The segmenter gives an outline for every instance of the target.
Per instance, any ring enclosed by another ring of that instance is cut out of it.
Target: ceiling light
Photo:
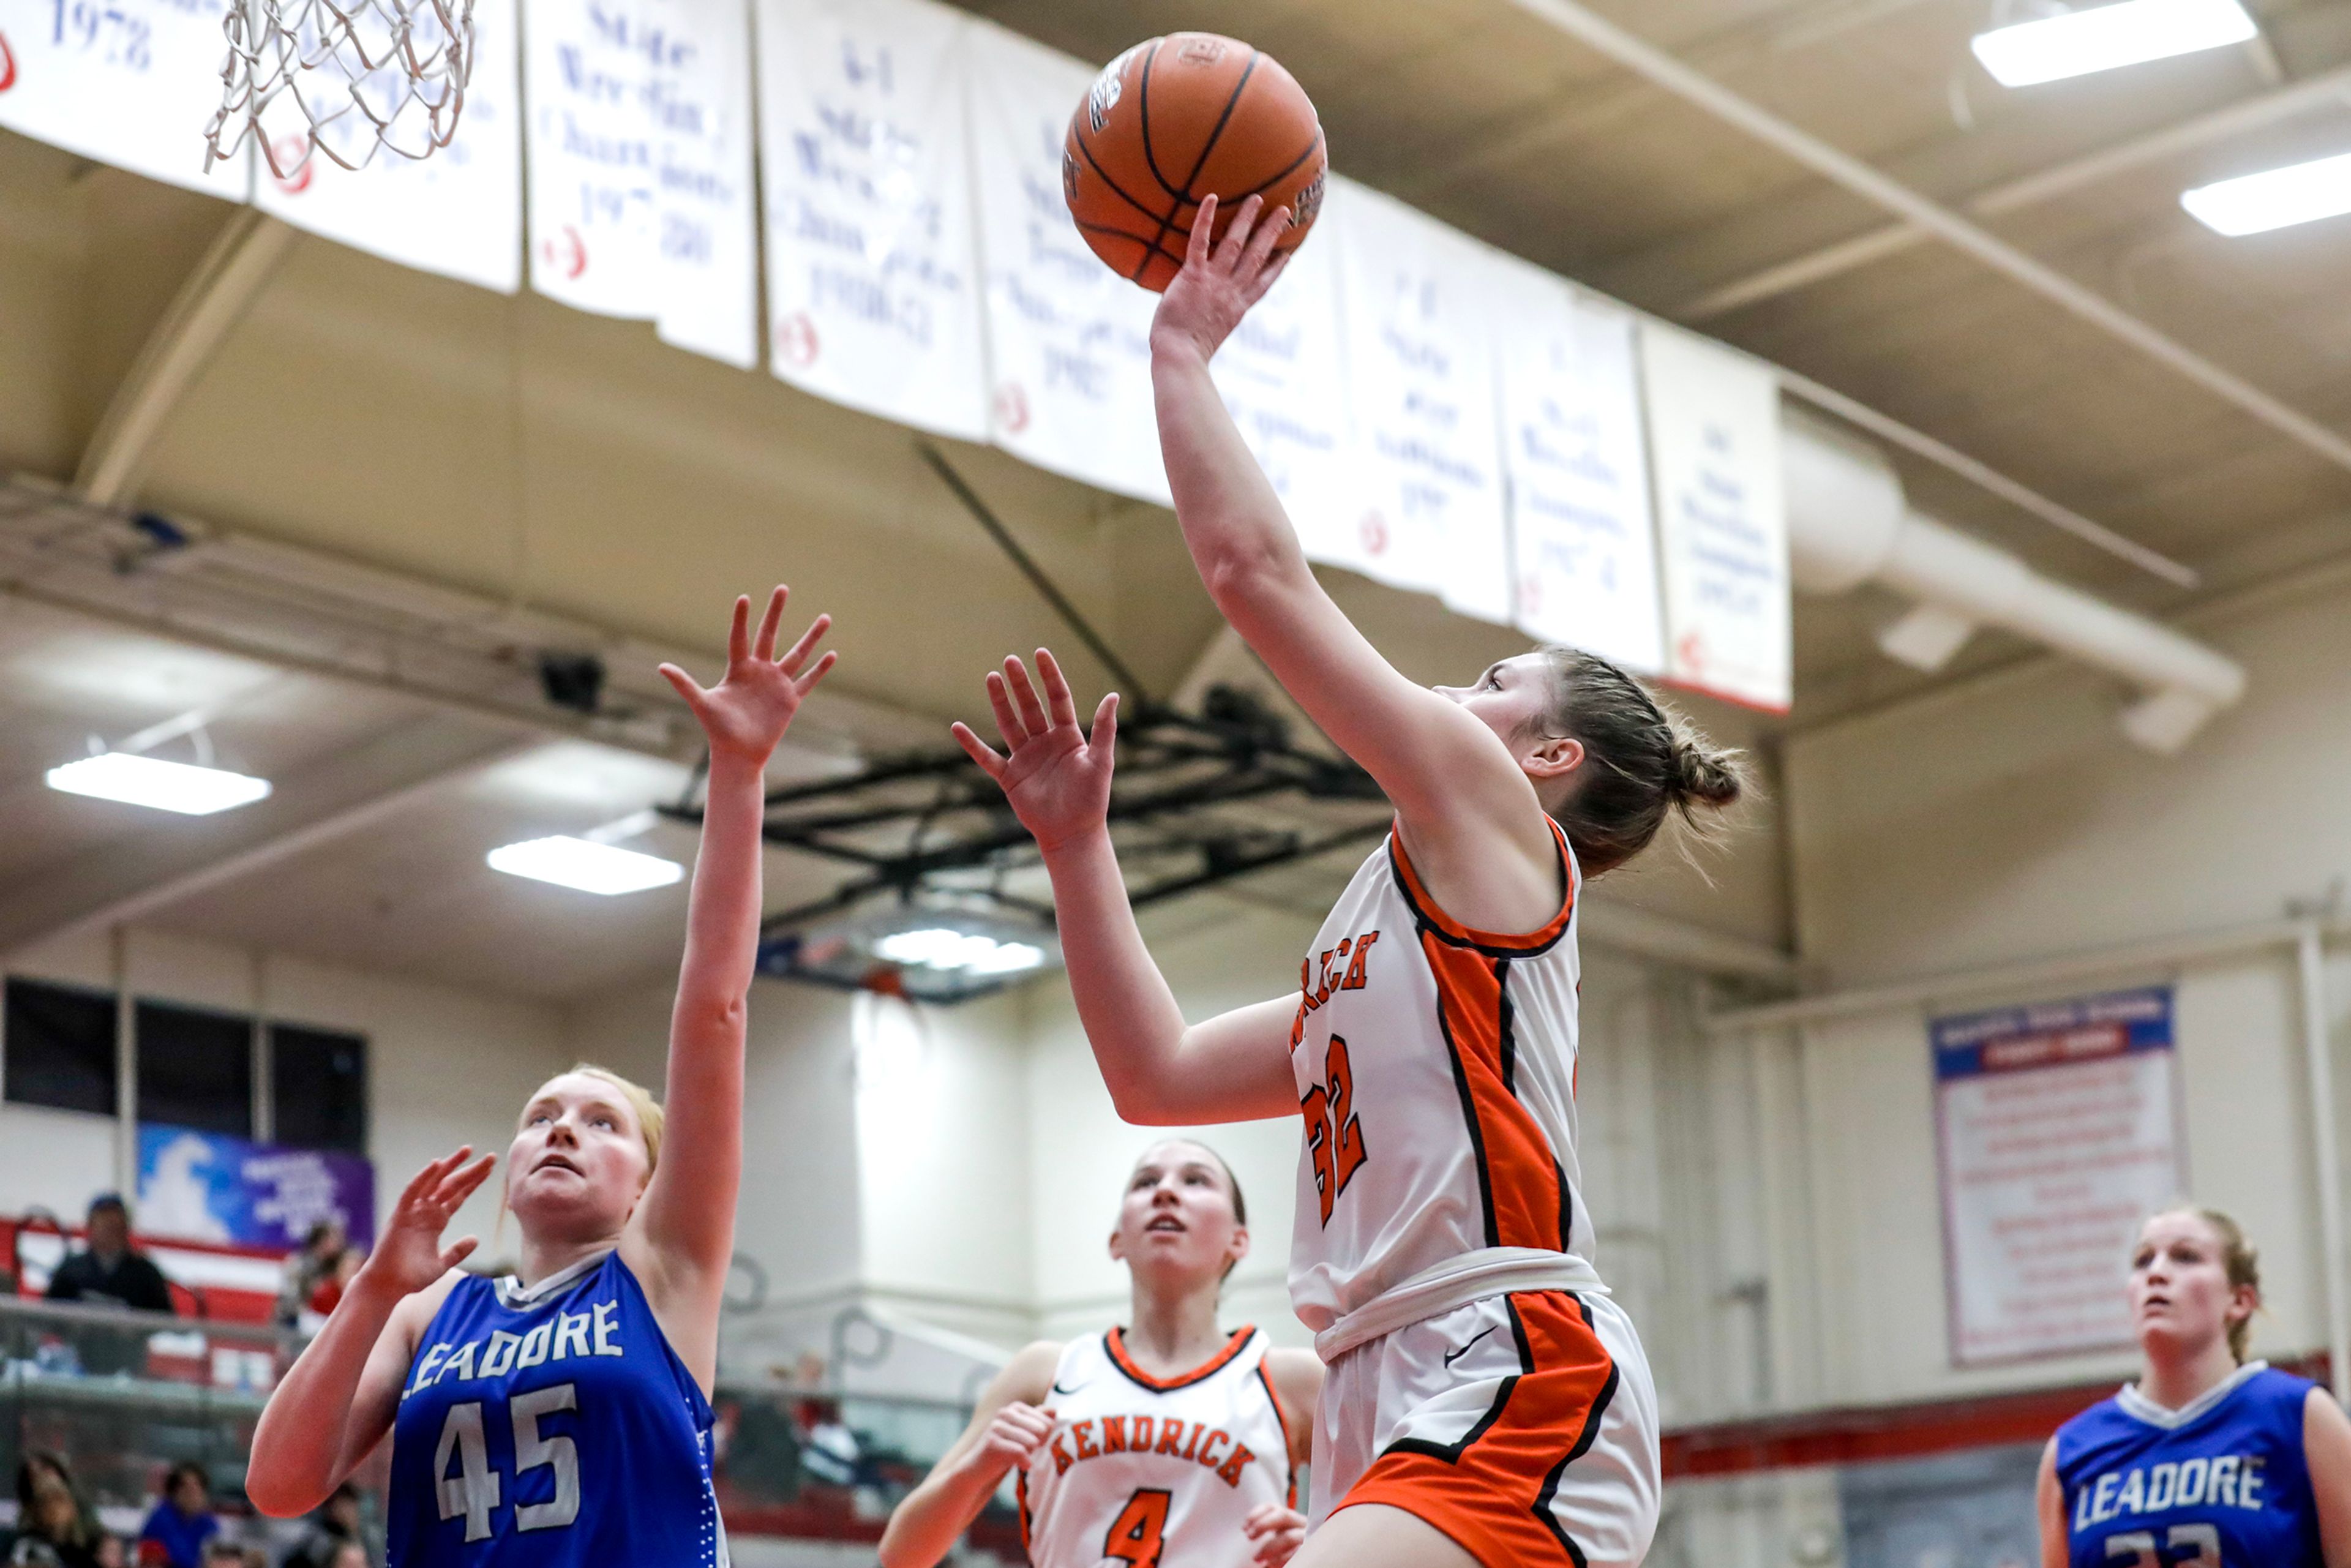
[[[674,884],[684,877],[684,867],[676,862],[571,836],[553,836],[506,845],[489,852],[486,860],[491,869],[601,895],[614,895]]]
[[[929,927],[888,935],[873,944],[876,956],[892,963],[920,966],[939,970],[958,970],[977,976],[998,976],[1020,972],[1041,966],[1046,956],[1040,946],[1017,941],[1002,942],[988,935],[961,932],[943,927]]]
[[[216,768],[168,761],[135,754],[107,752],[47,770],[45,778],[50,788],[67,792],[190,815],[205,815],[246,805],[269,796],[272,787],[268,780]]]
[[[2005,87],[2030,86],[2249,41],[2258,37],[2258,28],[2239,0],[2124,0],[2109,5],[1995,29],[1974,37],[1970,47],[1987,70]]]
[[[2351,152],[2220,182],[2188,191],[2181,197],[2182,205],[2196,218],[2224,236],[2241,236],[2351,213]]]

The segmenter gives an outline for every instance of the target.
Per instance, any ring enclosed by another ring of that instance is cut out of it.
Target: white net
[[[455,133],[474,59],[473,0],[231,0],[223,26],[228,40],[222,106],[207,128],[207,163],[232,156],[250,136],[277,179],[290,180],[319,152],[349,170],[362,168],[381,151],[420,160],[448,145]]]

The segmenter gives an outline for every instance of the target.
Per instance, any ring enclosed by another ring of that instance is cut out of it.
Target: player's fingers
[[[1016,750],[1029,738],[1029,732],[1014,707],[1006,680],[1001,672],[991,671],[986,681],[990,702],[1001,737],[1008,750]]]
[[[1241,260],[1240,270],[1244,276],[1254,276],[1266,267],[1276,245],[1289,226],[1290,214],[1288,207],[1279,207],[1264,214],[1250,237],[1247,251]]]
[[[443,1251],[440,1260],[441,1267],[444,1272],[457,1267],[476,1249],[479,1244],[477,1238],[469,1235],[462,1239]]]
[[[1251,307],[1263,298],[1273,287],[1286,270],[1294,251],[1280,255],[1261,272],[1249,287],[1247,292],[1247,301]]]
[[[787,587],[779,584],[773,590],[760,620],[752,647],[753,655],[762,660],[773,659],[783,611],[789,591]]]
[[[675,664],[664,664],[659,666],[659,672],[687,704],[698,714],[701,707],[702,689],[693,678]]]
[[[728,642],[729,665],[747,658],[749,648],[749,620],[750,601],[747,595],[738,595],[733,612]]]
[[[1099,706],[1093,719],[1088,746],[1091,752],[1099,758],[1107,760],[1113,752],[1117,728],[1118,693],[1113,692],[1106,695]]]
[[[832,624],[832,617],[826,613],[818,615],[789,648],[777,661],[789,674],[796,672]]]
[[[837,664],[839,656],[837,651],[828,650],[806,674],[798,678],[794,683],[797,693],[803,696],[812,690]]]
[[[486,1155],[468,1166],[444,1179],[436,1192],[436,1198],[449,1202],[452,1206],[462,1201],[483,1185],[496,1163],[495,1155]]]
[[[1024,664],[1017,658],[1007,658],[1005,668],[1006,678],[1020,716],[1028,732],[1032,735],[1042,735],[1050,727],[1045,710]]]
[[[1210,242],[1217,204],[1217,195],[1211,193],[1204,197],[1193,221],[1186,249],[1186,266],[1205,267],[1209,263],[1211,252]]]
[[[1232,221],[1216,253],[1220,270],[1229,273],[1234,272],[1248,256],[1252,240],[1259,227],[1264,209],[1263,197],[1253,193],[1246,198],[1236,211]]]
[[[1001,782],[1007,765],[1006,759],[998,755],[965,725],[958,721],[950,727],[954,737],[977,765],[992,779]]]
[[[1040,647],[1036,653],[1039,674],[1048,704],[1051,722],[1057,727],[1064,726],[1074,727],[1076,720],[1071,692],[1066,677],[1049,650]]]

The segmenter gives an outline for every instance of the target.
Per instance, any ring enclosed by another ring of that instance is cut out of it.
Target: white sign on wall
[[[1352,495],[1351,432],[1345,402],[1334,246],[1324,235],[1312,235],[1291,256],[1282,276],[1212,360],[1211,372],[1228,411],[1291,519],[1310,559],[1332,560],[1353,531],[1360,509]]]
[[[315,150],[302,167],[282,181],[257,159],[254,202],[264,210],[295,226],[407,267],[508,293],[519,287],[521,268],[521,123],[517,13],[510,5],[478,6],[475,14],[475,58],[455,137],[421,161],[381,149],[355,171]],[[308,121],[289,94],[274,100],[264,115],[263,131],[288,166],[299,157]],[[347,115],[326,129],[334,148],[350,163],[367,156],[374,128],[356,115]],[[411,102],[394,129],[395,144],[414,151],[426,144],[421,103]],[[420,47],[432,47],[438,39],[420,37]]]
[[[989,371],[989,431],[994,444],[1036,465],[1123,495],[1167,505],[1169,497],[1159,453],[1150,375],[1148,333],[1158,296],[1117,276],[1093,254],[1076,229],[1062,194],[1061,161],[1066,123],[1097,74],[1079,62],[990,24],[974,22],[968,32],[973,155]]]
[[[1583,294],[1531,266],[1510,266],[1511,287],[1497,342],[1501,369],[1504,465],[1510,485],[1516,624],[1534,638],[1581,647],[1646,674],[1662,672],[1664,653],[1656,545],[1641,407],[1635,318],[1624,308]]]
[[[653,319],[664,341],[743,367],[757,363],[755,231],[747,0],[525,0],[530,276],[534,288],[574,308],[611,316]]]
[[[1655,321],[1645,321],[1640,335],[1664,593],[1667,675],[1695,688],[1765,710],[1787,711],[1792,693],[1790,580],[1776,378],[1767,367],[1708,340]]]
[[[222,68],[227,53],[220,5],[209,0],[0,0],[0,127],[144,176],[241,203],[248,198],[251,178],[250,147],[206,172],[205,131],[222,100]]]
[[[1507,528],[1499,462],[1490,307],[1500,274],[1487,249],[1397,201],[1349,182],[1332,179],[1317,236],[1337,242],[1347,386],[1360,502],[1355,529],[1327,559],[1401,587],[1437,591],[1456,611],[1501,623],[1511,618]]]
[[[1956,1364],[1969,1365],[2127,1345],[2133,1332],[2126,1297],[2129,1251],[2141,1222],[2185,1191],[2176,1094],[2172,992],[2166,987],[1935,1019],[1928,1028],[1935,1061],[1951,1355]]]
[[[759,74],[771,368],[778,377],[835,402],[940,434],[977,441],[987,434],[987,398],[966,139],[966,79],[961,16],[928,0],[758,0]]]

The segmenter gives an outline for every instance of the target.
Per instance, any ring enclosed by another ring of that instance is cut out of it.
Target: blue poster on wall
[[[301,1245],[309,1228],[319,1219],[340,1218],[351,1241],[363,1249],[373,1243],[374,1174],[371,1160],[348,1154],[264,1145],[233,1136],[172,1126],[141,1124],[137,1224],[143,1234],[239,1246],[291,1249]]]

